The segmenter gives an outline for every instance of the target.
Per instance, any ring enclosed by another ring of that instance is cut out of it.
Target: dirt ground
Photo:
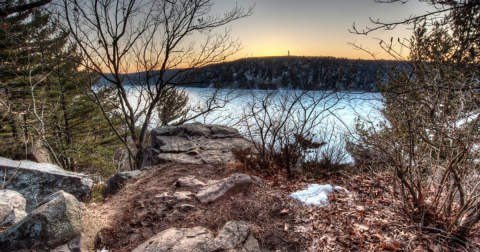
[[[260,175],[244,171],[242,164],[202,165],[166,164],[143,173],[115,195],[98,204],[87,204],[87,208],[104,221],[104,227],[100,232],[96,241],[98,249],[105,248],[109,251],[130,251],[157,233],[169,228],[176,227],[191,228],[197,226],[202,226],[216,232],[228,221],[245,221],[249,224],[252,234],[259,242],[263,252],[311,251],[430,251],[434,252],[453,251],[465,251],[480,252],[479,226],[464,247],[449,247],[442,232],[429,232],[432,228],[419,229],[415,223],[396,211],[399,207],[386,191],[376,186],[367,175],[336,174],[313,179],[300,176],[292,180],[286,180],[284,174],[278,174],[272,177],[262,177],[264,182],[263,186],[251,186],[231,192],[214,202],[203,204],[194,198],[188,201],[163,201],[154,196],[162,193],[187,190],[174,186],[179,177],[193,176],[202,181],[223,179],[234,173],[246,173],[252,175]],[[312,183],[338,185],[347,188],[350,193],[340,191],[329,195],[329,203],[326,207],[305,206],[287,196],[293,192],[306,189],[307,185]],[[391,183],[391,177],[384,175],[374,175],[373,179],[384,185]],[[182,204],[188,204],[195,207],[187,208]],[[193,188],[195,193],[199,188]],[[6,227],[0,227],[0,231]]]
[[[203,204],[194,198],[188,201],[176,202],[163,202],[154,197],[164,192],[182,191],[182,187],[176,189],[175,184],[179,177],[193,176],[202,181],[215,180],[226,178],[232,174],[241,172],[241,165],[229,164],[215,166],[211,165],[195,165],[169,164],[143,174],[134,182],[128,185],[119,193],[108,199],[104,203],[90,206],[94,211],[110,220],[102,230],[98,239],[98,248],[106,247],[110,251],[130,251],[157,233],[169,228],[176,227],[191,228],[197,226],[202,226],[216,232],[228,221],[246,221],[250,225],[252,234],[259,240],[263,251],[275,251],[279,246],[287,251],[299,251],[305,247],[306,241],[300,234],[292,232],[284,232],[285,225],[294,225],[294,217],[283,210],[296,207],[284,201],[284,196],[266,184],[262,186],[251,186],[228,194],[212,203]],[[192,205],[196,207],[189,210],[182,209],[183,204]],[[301,205],[292,201],[298,209]]]
[[[245,173],[241,164],[209,165],[192,165],[168,164],[146,172],[116,195],[97,205],[90,205],[107,223],[100,233],[97,240],[98,248],[104,247],[110,251],[130,251],[160,231],[173,227],[191,228],[197,226],[202,226],[216,232],[228,221],[245,221],[251,226],[251,231],[260,244],[262,251],[442,251],[459,250],[446,247],[441,234],[425,233],[415,227],[415,224],[395,211],[397,203],[383,190],[375,186],[368,176],[343,174],[315,179],[310,179],[300,176],[293,180],[285,180],[282,174],[272,177],[264,177],[264,186],[253,186],[231,193],[212,203],[203,204],[194,199],[187,202],[161,202],[154,196],[164,192],[174,193],[176,179],[186,176],[193,176],[202,181],[222,179],[234,173]],[[341,192],[332,193],[329,197],[329,203],[327,207],[305,206],[287,196],[293,192],[304,189],[311,183],[338,185],[347,188],[351,193]],[[478,235],[472,238],[469,244],[463,251],[480,251]],[[374,176],[375,180],[387,185],[391,179],[387,176]],[[190,210],[182,209],[181,205],[186,203],[196,207]]]

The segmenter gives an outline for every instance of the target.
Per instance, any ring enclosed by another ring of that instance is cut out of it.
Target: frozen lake
[[[342,163],[354,161],[349,155],[344,153],[345,141],[345,137],[350,136],[349,132],[353,132],[355,127],[355,122],[358,117],[373,122],[377,122],[380,117],[379,109],[381,108],[381,94],[377,93],[356,93],[342,92],[331,94],[327,97],[320,91],[309,91],[301,97],[303,106],[310,106],[317,99],[323,99],[315,106],[314,111],[318,114],[317,125],[312,129],[312,133],[318,141],[324,141],[328,144],[321,148],[332,153],[338,150]],[[230,97],[236,97],[222,108],[217,110],[205,117],[197,118],[196,122],[221,124],[233,126],[238,129],[243,135],[247,136],[247,128],[242,120],[245,115],[245,110],[252,106],[255,97],[261,100],[271,91],[259,90],[221,90]],[[189,96],[191,106],[203,108],[205,99],[213,94],[214,89],[189,88],[185,89]],[[275,107],[275,103],[281,106],[283,101],[290,98],[294,97],[303,91],[287,90],[278,90],[272,96],[273,106],[268,109],[272,114],[280,114],[282,111]],[[295,109],[300,109],[303,107],[297,104]],[[294,121],[297,119],[295,113],[293,113]]]
[[[328,116],[329,120],[337,120],[341,124],[350,127],[354,125],[354,120],[359,116],[366,118],[372,118],[373,121],[379,116],[378,109],[382,106],[378,99],[382,96],[378,93],[360,93],[340,92],[339,94],[326,101],[326,104],[322,104],[316,108],[320,110],[337,101],[336,97],[341,97],[338,102],[331,111],[333,113]],[[202,117],[194,121],[205,123],[212,123],[225,124],[229,125],[234,124],[243,112],[243,110],[252,100],[251,92],[255,92],[258,96],[273,91],[257,90],[220,90],[220,98],[224,94],[228,94],[228,96],[234,98],[231,102],[227,103],[225,107],[217,110],[205,117]],[[184,88],[189,96],[189,104],[194,107],[199,107],[206,106],[202,103],[214,93],[216,89],[208,88]],[[301,92],[292,90],[279,90],[276,95],[279,96],[286,93]],[[321,91],[306,91],[310,94],[321,93]],[[308,101],[309,97],[305,97],[304,99]],[[321,95],[317,95],[319,98]]]
[[[278,114],[282,112],[278,107],[287,99],[301,95],[301,105],[296,104],[295,109],[301,109],[302,106],[308,106],[318,100],[324,98],[314,107],[314,112],[319,114],[318,121],[318,125],[312,130],[318,140],[327,142],[328,146],[322,148],[334,148],[343,149],[345,143],[344,136],[355,128],[355,120],[359,117],[368,119],[374,122],[378,121],[381,94],[377,93],[360,93],[340,92],[331,94],[325,99],[325,93],[321,91],[309,91],[287,90],[268,91],[262,90],[227,90],[229,89],[218,90],[211,88],[184,88],[189,97],[189,107],[197,112],[204,110],[207,106],[206,102],[215,92],[219,92],[215,100],[218,104],[223,104],[224,99],[230,100],[221,108],[217,109],[212,112],[197,118],[190,122],[199,122],[209,124],[218,124],[232,126],[236,128],[245,136],[248,129],[245,126],[245,111],[252,106],[254,100],[258,101],[269,95],[272,102],[267,110],[273,114]],[[151,127],[154,128],[159,123],[155,114],[151,121]],[[348,162],[352,159],[347,156],[343,162]],[[196,113],[191,111],[189,115],[193,115]],[[294,115],[293,121],[297,120]]]

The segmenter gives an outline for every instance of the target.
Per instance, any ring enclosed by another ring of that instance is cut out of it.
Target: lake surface
[[[380,99],[382,94],[376,93],[353,93],[343,92],[332,94],[326,99],[321,91],[308,91],[306,95],[302,97],[302,104],[305,106],[311,105],[315,99],[324,99],[315,108],[315,112],[319,113],[318,124],[312,131],[317,141],[324,141],[328,144],[321,148],[332,153],[337,151],[342,163],[351,162],[354,160],[345,152],[345,137],[351,136],[350,132],[354,132],[356,119],[360,117],[364,120],[374,123],[379,121],[381,117],[379,110],[381,107]],[[221,92],[235,98],[224,106],[226,107],[217,110],[207,116],[199,118],[195,121],[209,124],[212,123],[234,126],[245,136],[248,129],[241,120],[245,115],[245,109],[252,105],[253,99],[252,97],[263,98],[271,91],[259,90],[250,90],[246,91],[238,90],[222,90]],[[185,89],[189,96],[189,102],[192,107],[200,107],[204,106],[204,101],[214,93],[216,89],[188,88]],[[289,90],[279,90],[274,93],[272,100],[278,103],[282,103],[286,97],[293,97],[301,91]],[[274,105],[269,110],[274,114],[282,113]],[[297,105],[296,108],[302,108]]]
[[[190,122],[199,122],[207,124],[218,124],[232,126],[236,128],[245,136],[247,129],[243,121],[246,115],[245,111],[254,103],[254,97],[261,100],[269,94],[272,102],[267,110],[273,114],[278,114],[282,112],[277,109],[288,97],[295,97],[302,93],[302,104],[308,106],[318,99],[322,99],[326,93],[319,91],[308,91],[304,94],[297,90],[279,90],[275,91],[255,90],[218,90],[211,88],[184,88],[189,97],[189,107],[193,109],[189,116],[204,110],[207,106],[207,102],[217,91],[216,103],[223,105],[223,100],[230,100],[221,108],[217,109],[212,112],[197,118]],[[329,96],[323,100],[313,109],[318,113],[322,112],[318,120],[319,122],[313,131],[318,140],[327,142],[329,144],[325,148],[329,148],[344,149],[345,141],[345,136],[354,131],[356,118],[360,117],[376,123],[380,118],[379,110],[381,107],[381,94],[377,93],[360,93],[338,92]],[[155,114],[151,121],[151,127],[153,128],[159,123]],[[349,162],[353,160],[347,155],[343,162]],[[297,109],[302,107],[296,104]],[[260,109],[259,113],[263,113]]]
[[[359,116],[363,118],[369,118],[373,121],[377,121],[380,115],[378,109],[382,108],[380,102],[381,94],[377,93],[358,93],[340,92],[337,96],[325,101],[325,106],[317,106],[317,110],[321,110],[333,103],[338,102],[331,110],[326,120],[335,121],[343,127],[353,127],[355,120]],[[205,123],[217,123],[221,124],[234,125],[243,114],[243,110],[252,100],[251,92],[255,92],[260,96],[272,91],[258,90],[220,90],[221,93],[227,94],[231,97],[237,97],[230,102],[223,108],[217,110],[205,117],[202,117],[194,121]],[[185,90],[189,96],[189,104],[193,107],[200,107],[205,106],[204,101],[214,93],[216,89],[208,88],[186,88]],[[276,95],[279,96],[286,93],[296,92],[293,90],[279,90]],[[309,94],[321,93],[321,91],[308,91]],[[307,104],[310,97],[304,97]],[[223,96],[220,93],[219,97]],[[319,97],[322,95],[316,95]],[[339,97],[339,99],[334,98]]]

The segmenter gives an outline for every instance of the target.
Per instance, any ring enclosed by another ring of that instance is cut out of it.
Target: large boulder
[[[253,184],[262,184],[262,179],[255,176],[251,176],[243,174],[234,174],[229,177],[212,183],[206,186],[199,190],[196,196],[199,201],[203,203],[206,203],[214,201],[221,197],[229,191],[246,186]]]
[[[82,230],[82,220],[81,205],[73,196],[62,191],[59,191],[47,197],[44,201],[40,203],[38,208],[33,211],[26,217],[9,228],[0,234],[0,251],[8,251],[24,249],[33,249],[46,250],[53,249],[79,237]]]
[[[249,235],[249,228],[248,224],[242,221],[232,221],[226,223],[215,239],[212,232],[203,227],[195,227],[191,229],[181,228],[180,229],[174,228],[168,229],[157,234],[132,251],[134,252],[208,252],[218,251],[245,252],[254,252],[261,251],[257,240],[251,235]]]
[[[34,250],[37,251],[95,251],[94,244],[94,239],[98,231],[101,228],[100,221],[95,217],[73,196],[63,191],[59,191],[47,197],[44,201],[40,203],[38,208],[29,213],[26,217],[16,223],[0,234],[0,251]]]
[[[16,161],[0,157],[0,177],[5,177],[7,181],[5,189],[16,191],[23,195],[26,200],[26,211],[29,212],[36,208],[37,202],[43,201],[45,197],[60,190],[67,192],[73,195],[80,201],[85,201],[90,197],[94,182],[85,175],[66,171],[55,165],[24,160],[20,161]]]
[[[19,221],[24,218],[27,214],[25,211],[26,202],[23,196],[17,192],[10,190],[0,190],[0,226],[9,226]]]
[[[123,188],[127,182],[129,180],[136,177],[141,174],[141,170],[133,170],[135,171],[120,172],[116,174],[107,180],[107,185],[104,192],[104,198],[106,198],[110,195],[112,195],[116,194],[119,190]]]
[[[253,148],[253,144],[241,136],[237,129],[220,125],[206,125],[198,123],[193,123],[180,126],[166,126],[152,130],[152,141],[149,147],[144,149],[144,159],[143,166],[153,166],[160,163],[171,162],[190,164],[215,164],[235,162],[235,158],[231,151],[235,149],[242,150]]]

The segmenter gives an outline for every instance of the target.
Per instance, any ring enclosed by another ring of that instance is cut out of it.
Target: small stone
[[[230,249],[234,248],[243,243],[246,239],[248,235],[249,231],[249,227],[247,223],[242,221],[231,221],[226,223],[220,231],[218,235],[214,240],[215,248],[217,250],[223,250]]]
[[[192,210],[196,207],[194,205],[184,204],[183,203],[180,207],[181,212],[182,211],[186,211],[184,212]]]
[[[156,197],[154,198],[162,199],[160,200],[167,201],[172,200],[176,198],[176,197],[170,195],[166,192],[162,193],[154,196]]]
[[[197,198],[200,202],[205,203],[211,202],[221,197],[230,190],[238,187],[251,185],[252,184],[259,184],[260,178],[243,174],[234,174],[229,177],[213,183],[201,189],[197,194]]]
[[[196,179],[192,177],[182,177],[177,180],[176,185],[182,187],[191,187],[204,186],[207,185],[203,182]]]
[[[144,166],[146,167],[142,167],[140,170],[140,171],[144,171],[153,169],[155,167],[153,166]]]
[[[189,200],[192,199],[195,195],[195,194],[191,192],[176,192],[172,195],[179,201]]]

